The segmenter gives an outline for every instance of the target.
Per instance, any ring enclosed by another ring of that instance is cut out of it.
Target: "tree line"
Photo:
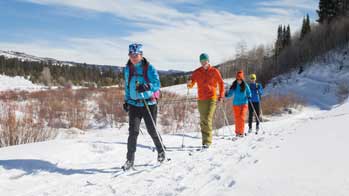
[[[48,86],[54,85],[63,86],[69,85],[90,86],[107,86],[119,84],[122,73],[118,73],[114,71],[111,66],[109,69],[101,69],[96,66],[87,66],[83,64],[71,65],[61,65],[53,64],[50,62],[28,61],[24,61],[20,59],[16,58],[7,58],[4,56],[0,56],[0,74],[12,76],[22,76],[28,79],[34,83],[40,83],[44,84]]]

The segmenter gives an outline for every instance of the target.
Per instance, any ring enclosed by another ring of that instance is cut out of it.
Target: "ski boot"
[[[131,167],[132,169],[134,165],[134,161],[127,160],[123,166],[121,167],[123,171],[126,171],[131,169]]]
[[[240,137],[240,138],[244,137],[244,134],[237,134],[236,137]]]
[[[157,159],[159,163],[163,163],[166,159],[165,152],[164,151],[159,153],[158,152],[158,156]]]
[[[203,144],[202,149],[208,149],[209,147],[209,145],[207,144]]]

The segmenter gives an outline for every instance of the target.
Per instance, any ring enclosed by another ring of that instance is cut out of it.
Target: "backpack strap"
[[[148,75],[148,74],[149,63],[144,57],[142,61],[143,71],[143,76],[146,82],[149,83],[150,83]]]
[[[128,63],[128,65],[127,65],[129,69],[128,84],[130,87],[130,82],[133,75],[134,75],[135,69],[134,65],[132,63]]]
[[[149,63],[144,57],[142,61],[143,71],[143,76],[146,82],[148,83],[150,82],[149,80],[148,73]],[[135,74],[134,75],[135,71],[135,66],[129,61],[127,64],[127,65],[129,69],[128,85],[129,84],[130,84],[131,79]]]

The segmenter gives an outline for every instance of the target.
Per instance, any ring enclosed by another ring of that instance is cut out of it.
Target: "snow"
[[[0,50],[0,56],[5,56],[7,58],[16,58],[21,60],[22,61],[33,61],[37,62],[44,61],[53,60],[51,61],[56,61],[55,59],[47,58],[38,57],[33,55],[26,54],[22,52],[10,51],[6,51]]]
[[[233,142],[216,135],[210,149],[200,153],[192,149],[201,145],[201,134],[193,132],[184,134],[185,149],[181,149],[182,135],[174,134],[162,135],[163,140],[168,149],[167,155],[172,160],[156,168],[156,154],[153,150],[153,143],[148,135],[139,134],[136,158],[136,171],[117,176],[121,165],[125,162],[127,145],[127,125],[117,129],[95,129],[80,134],[78,130],[74,130],[74,137],[70,137],[68,131],[51,141],[0,148],[0,195],[13,196],[53,196],[69,195],[80,196],[84,195],[161,196],[186,196],[190,195],[211,196],[229,196],[233,195],[250,196],[316,196],[326,196],[330,195],[343,196],[349,195],[349,158],[347,154],[349,133],[345,127],[349,119],[349,100],[340,106],[334,97],[336,85],[335,80],[347,82],[349,71],[335,72],[336,65],[327,65],[315,64],[302,74],[293,73],[276,78],[275,81],[281,81],[276,86],[271,85],[266,88],[267,93],[285,93],[292,92],[306,99],[308,103],[301,112],[275,117],[261,125],[261,133],[257,135],[253,134]],[[185,84],[162,89],[186,95]],[[219,135],[233,133],[234,127],[230,126],[219,129]],[[335,77],[330,77],[332,73],[336,73]]]
[[[18,76],[12,77],[4,75],[0,75],[0,91],[17,90],[24,90],[28,91],[35,90],[39,90],[43,88],[43,86],[37,85],[28,80],[23,77]]]
[[[349,195],[349,183],[348,170],[349,158],[344,151],[348,146],[347,140],[349,132],[343,129],[349,119],[349,101],[347,103],[328,111],[309,108],[298,114],[284,116],[263,124],[263,130],[266,134],[252,135],[234,142],[215,137],[212,148],[205,152],[194,152],[192,156],[188,156],[188,149],[181,150],[182,135],[164,135],[163,138],[168,149],[167,156],[171,157],[171,161],[154,169],[149,169],[150,165],[156,165],[156,154],[152,150],[153,145],[148,135],[139,135],[136,159],[136,166],[138,171],[129,176],[125,175],[114,177],[125,160],[127,133],[126,129],[117,131],[112,129],[92,130],[73,139],[59,139],[45,142],[9,147],[0,149],[0,195],[18,195],[34,196],[43,195],[195,195],[263,195],[267,196],[280,195]],[[190,133],[185,136],[185,146],[200,146],[201,140],[198,133]],[[232,130],[232,126],[224,128]]]
[[[347,140],[349,136],[348,131],[344,129],[346,123],[349,119],[349,105],[348,103],[332,111],[326,112],[311,118],[305,118],[303,122],[296,128],[289,129],[290,134],[284,144],[279,149],[263,154],[263,160],[249,171],[238,176],[245,183],[236,193],[242,195],[334,195],[341,196],[348,195],[349,191],[349,185],[348,168],[349,158],[344,151],[348,148],[348,144]]]
[[[187,94],[187,84],[179,84],[181,85],[177,85],[166,87],[161,88],[162,91],[166,91],[168,92],[177,94],[182,96],[186,96]],[[189,94],[190,96],[195,97],[197,96],[197,85],[196,85],[191,89],[189,90]],[[234,80],[234,78],[228,78],[230,79],[225,79],[224,78],[225,88],[227,88],[231,85]]]

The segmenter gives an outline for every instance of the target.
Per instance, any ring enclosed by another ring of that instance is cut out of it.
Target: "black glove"
[[[148,84],[140,84],[142,85],[138,85],[136,88],[136,91],[140,93],[150,90],[150,85]]]
[[[123,109],[125,112],[129,112],[129,106],[127,102],[126,101],[123,105]]]

